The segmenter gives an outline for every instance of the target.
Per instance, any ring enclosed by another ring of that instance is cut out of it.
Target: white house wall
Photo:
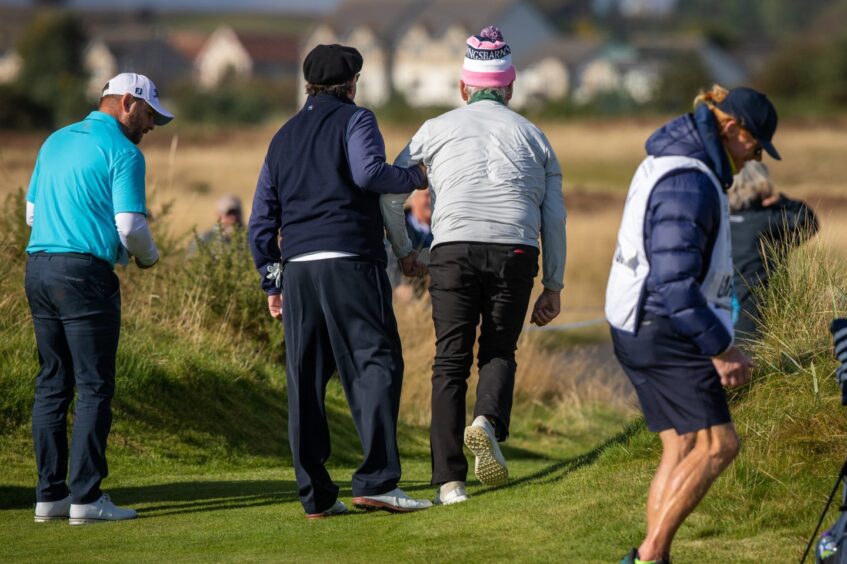
[[[215,88],[230,72],[240,77],[248,76],[252,73],[253,61],[231,28],[227,27],[221,27],[216,30],[205,44],[195,61],[195,69],[198,83],[204,88]]]
[[[0,56],[0,84],[11,83],[16,79],[20,71],[22,63],[20,56],[14,51],[10,51]]]
[[[649,102],[653,99],[660,82],[660,74],[656,69],[642,68],[637,68],[627,71],[623,78],[623,88],[636,103],[643,104]]]
[[[339,36],[328,25],[319,25],[302,44],[300,69],[306,56],[313,48],[320,44],[342,44],[354,47],[360,52],[364,60],[360,78],[357,88],[356,103],[365,106],[379,106],[385,104],[390,96],[389,58],[386,50],[372,31],[368,28],[356,28],[346,37]],[[300,70],[298,74],[298,99],[301,106],[306,102],[305,81]]]
[[[371,30],[367,28],[356,28],[345,41],[345,44],[356,48],[363,57],[363,66],[357,88],[356,100],[360,105],[369,106],[381,106],[389,100],[391,86],[389,74],[389,64],[388,53]]]
[[[515,83],[511,105],[517,108],[524,108],[536,102],[561,99],[567,96],[570,87],[569,72],[564,63],[556,58],[548,57],[524,69],[517,69],[517,77]]]
[[[459,106],[462,102],[458,90],[467,37],[480,32],[484,26],[494,24],[501,28],[506,42],[510,44],[513,54],[523,50],[530,51],[555,36],[555,32],[537,11],[524,2],[517,2],[502,13],[495,22],[481,21],[473,23],[476,27],[471,29],[458,25],[451,26],[439,36],[432,37],[422,25],[413,25],[402,37],[395,52],[393,72],[394,89],[403,94],[408,103],[413,106]],[[563,89],[560,81],[564,80],[564,92],[567,93],[567,71],[560,69],[551,80],[551,84],[545,88],[533,86],[536,90],[552,89],[555,93]],[[518,88],[523,80],[520,69],[518,69]]]
[[[465,42],[470,32],[459,26],[450,26],[441,37],[432,38],[422,26],[413,26],[403,37],[397,47],[394,60],[394,88],[403,95],[408,103],[413,106],[444,106],[453,107],[462,104],[458,88],[465,51]]]
[[[574,94],[575,101],[579,103],[587,103],[601,93],[606,92],[613,92],[621,89],[621,77],[614,63],[604,58],[599,58],[586,65],[580,76],[580,84]]]
[[[299,70],[297,74],[298,78],[297,89],[298,87],[298,107],[302,107],[306,101],[305,84],[305,80],[303,76],[302,69],[306,55],[316,46],[320,44],[338,44],[343,42],[341,40],[330,27],[324,24],[319,24],[303,42],[301,45]]]
[[[89,74],[89,79],[86,94],[87,98],[94,100],[99,99],[102,90],[107,81],[118,73],[117,63],[116,59],[104,41],[100,39],[95,39],[89,44],[84,53],[83,58],[83,63],[84,67]]]

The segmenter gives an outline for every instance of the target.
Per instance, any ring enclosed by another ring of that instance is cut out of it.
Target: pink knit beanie
[[[516,72],[511,61],[511,48],[504,40],[499,28],[492,26],[488,26],[481,31],[479,35],[470,36],[466,42],[467,46],[461,78],[464,83],[471,86],[495,88],[507,86],[515,80]]]

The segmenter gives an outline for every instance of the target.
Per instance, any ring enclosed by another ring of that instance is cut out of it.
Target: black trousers
[[[101,497],[100,484],[108,473],[105,452],[112,419],[111,404],[115,387],[115,365],[120,329],[121,300],[119,282],[110,265],[89,255],[36,253],[28,259],[25,283],[26,293],[32,314],[41,369],[36,378],[32,423],[32,432],[38,476],[36,501],[57,501],[71,494],[73,503],[91,503]],[[76,385],[76,399],[70,453],[67,438],[67,413]],[[67,485],[66,481],[70,457],[70,473]]]
[[[479,243],[449,243],[436,246],[431,252],[430,263],[432,310],[436,336],[436,352],[433,366],[431,442],[433,484],[466,480],[468,468],[462,444],[466,415],[467,382],[472,364],[476,329],[482,319],[478,355],[479,376],[474,416],[484,415],[494,419],[497,438],[501,441],[508,437],[516,368],[515,352],[527,309],[534,278],[538,271],[538,249],[532,246]]]
[[[338,490],[324,466],[330,454],[330,439],[325,406],[326,385],[334,372],[338,371],[364,452],[364,460],[353,475],[352,490],[354,496],[383,494],[397,487],[401,472],[396,432],[403,372],[401,345],[391,301],[392,295],[384,263],[358,257],[287,263],[285,267],[283,316],[286,348],[289,415],[289,438],[301,502],[307,514],[321,512],[332,506],[337,498]]]

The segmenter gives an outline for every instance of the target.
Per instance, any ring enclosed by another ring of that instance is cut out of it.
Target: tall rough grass
[[[839,257],[817,240],[788,254],[782,249],[770,246],[765,250],[775,258],[775,266],[769,274],[769,285],[758,295],[764,303],[761,316],[762,338],[751,347],[765,373],[806,374],[812,378],[812,384],[817,387],[818,379],[828,375],[819,373],[813,368],[816,360],[820,369],[832,368],[835,360],[831,358],[832,343],[828,328],[831,319],[847,314],[847,276],[843,258]]]
[[[237,236],[231,245],[205,248],[189,258],[184,251],[183,241],[169,235],[163,228],[168,217],[167,205],[154,210],[153,231],[162,255],[161,264],[144,272],[132,266],[115,268],[122,286],[123,325],[117,362],[116,423],[115,443],[139,453],[153,450],[158,455],[179,452],[180,456],[227,456],[235,452],[261,454],[284,453],[284,390],[277,362],[281,356],[282,327],[267,315],[243,235]],[[0,433],[27,426],[39,361],[23,285],[29,229],[25,225],[23,192],[8,196],[0,216],[0,365]]]
[[[733,394],[733,416],[742,439],[742,454],[715,486],[716,491],[707,498],[707,504],[742,534],[785,527],[797,527],[798,522],[807,523],[809,532],[847,452],[847,408],[841,405],[841,394],[833,377],[837,364],[832,351],[832,341],[828,328],[831,318],[847,314],[847,271],[843,260],[818,240],[789,253],[775,250],[776,266],[770,273],[770,283],[761,295],[762,336],[751,347],[755,365],[753,381],[748,388]],[[798,550],[802,550],[802,539],[798,538]]]

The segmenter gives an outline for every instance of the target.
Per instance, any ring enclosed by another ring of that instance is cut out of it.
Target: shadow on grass
[[[544,454],[520,447],[513,446],[506,444],[501,444],[501,448],[508,461],[509,460],[534,460],[549,459],[550,457]]]
[[[507,485],[488,488],[474,495],[478,497],[494,491],[518,486],[526,483],[541,484],[548,484],[559,480],[571,473],[596,461],[604,451],[610,447],[624,443],[641,431],[646,428],[644,420],[640,419],[629,425],[621,432],[605,441],[585,454],[569,459],[555,462],[533,473],[511,481]]]
[[[136,508],[141,516],[150,517],[247,508],[290,503],[299,503],[297,483],[291,480],[220,480],[216,481],[190,481],[143,486],[110,488],[108,494],[118,505]],[[35,503],[35,488],[19,486],[0,486],[0,510],[15,510],[33,508]],[[407,491],[430,490],[430,483],[423,481],[404,481],[401,486]],[[346,487],[340,487],[339,498],[348,498],[353,495],[348,483]]]
[[[0,510],[22,509],[31,507],[34,508],[35,502],[35,487],[30,487],[16,486],[0,485]]]
[[[139,506],[138,511],[142,517],[158,517],[170,515],[248,508],[291,503],[299,504],[298,490],[296,482],[288,480],[237,480],[235,481],[198,481],[111,489],[110,494],[122,504],[130,506]],[[429,483],[418,481],[402,483],[407,492],[432,488]],[[350,486],[339,488],[339,499],[352,497]],[[150,507],[143,506],[150,503]]]
[[[246,508],[298,502],[297,485],[293,480],[234,480],[230,481],[191,481],[136,487],[111,488],[109,494],[117,503],[131,507],[138,506],[139,515],[149,517]]]
[[[296,482],[288,480],[234,480],[230,481],[191,481],[135,487],[124,487],[110,488],[108,492],[111,498],[119,505],[132,507],[140,505],[139,514],[152,516],[251,507],[299,501]],[[35,492],[33,487],[13,486],[0,486],[0,510],[33,508],[35,504]]]

